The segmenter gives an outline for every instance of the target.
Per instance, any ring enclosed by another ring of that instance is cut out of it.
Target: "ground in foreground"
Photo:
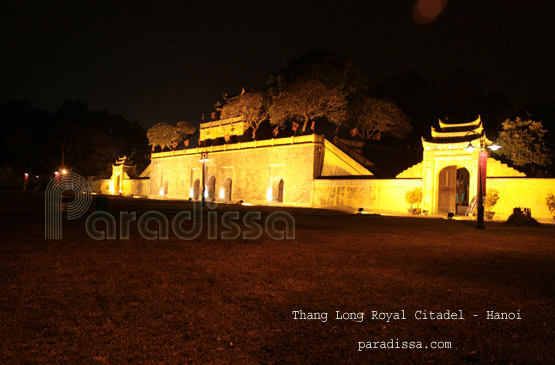
[[[357,215],[294,209],[296,239],[276,241],[265,235],[257,239],[208,240],[206,229],[193,241],[178,240],[171,231],[167,240],[145,240],[132,223],[130,239],[94,241],[84,230],[85,218],[63,222],[63,240],[45,241],[41,195],[17,196],[17,206],[4,199],[0,237],[0,362],[70,361],[105,362],[137,361],[142,362],[318,363],[341,362],[553,362],[553,287],[555,226],[515,227],[490,223],[484,231],[474,229],[472,222]],[[113,215],[122,209],[137,211],[138,217],[146,210],[159,210],[171,220],[180,209],[191,209],[191,204],[114,199],[110,201]],[[402,347],[402,341],[421,341],[425,349],[359,349],[359,342],[392,341]],[[463,311],[464,320],[416,320],[413,313],[420,310],[438,312]],[[328,322],[317,320],[295,320],[292,311],[328,312]],[[512,312],[519,310],[522,320],[486,320],[486,311]],[[404,310],[407,320],[372,320],[372,311],[394,313]],[[221,206],[216,209],[219,223],[224,212],[238,210],[242,216],[258,207]],[[364,321],[335,319],[336,312],[364,312]],[[431,349],[432,341],[451,342],[451,349]],[[263,208],[261,223],[273,209]]]

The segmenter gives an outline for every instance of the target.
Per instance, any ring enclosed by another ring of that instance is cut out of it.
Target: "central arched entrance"
[[[457,166],[448,166],[441,170],[439,174],[438,181],[438,213],[456,213],[456,204],[457,182]]]

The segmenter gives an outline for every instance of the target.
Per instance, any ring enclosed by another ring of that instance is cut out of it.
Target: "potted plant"
[[[546,203],[550,212],[555,220],[555,196],[552,194],[548,194],[546,198]]]
[[[490,220],[494,217],[495,212],[490,211],[496,204],[499,199],[499,191],[496,189],[492,188],[488,188],[486,192],[486,196],[484,202],[485,215],[486,219]]]
[[[421,204],[422,198],[422,188],[420,187],[416,187],[412,189],[405,192],[405,198],[406,202],[411,206],[408,208],[408,212],[412,214],[420,214],[420,208],[417,206]],[[417,208],[414,207],[416,206]]]

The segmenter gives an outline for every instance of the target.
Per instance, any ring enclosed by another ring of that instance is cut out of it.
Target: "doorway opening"
[[[214,175],[210,175],[207,182],[207,199],[211,200],[215,200],[215,191],[216,179]]]
[[[199,179],[195,179],[193,184],[192,191],[192,197],[194,200],[198,200],[200,197],[200,181]]]
[[[227,178],[224,182],[223,191],[223,200],[228,201],[232,200],[231,199],[232,187],[232,180],[231,178]]]
[[[282,203],[283,201],[283,197],[284,183],[283,179],[275,179],[272,188],[272,194],[273,192],[272,200],[276,202]]]
[[[114,194],[119,195],[117,194],[121,194],[120,181],[121,176],[119,174],[116,178],[116,181],[114,189]]]
[[[457,171],[457,166],[448,166],[441,170],[439,174],[438,181],[438,213],[456,213]]]
[[[457,177],[456,202],[456,214],[460,215],[464,215],[468,209],[469,201],[469,187],[470,175],[468,170],[465,167],[457,169]]]

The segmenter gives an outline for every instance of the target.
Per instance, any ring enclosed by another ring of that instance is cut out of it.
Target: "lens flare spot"
[[[413,11],[413,16],[415,20],[418,24],[428,24],[433,22],[445,8],[447,4],[447,0],[418,0],[415,4]]]

